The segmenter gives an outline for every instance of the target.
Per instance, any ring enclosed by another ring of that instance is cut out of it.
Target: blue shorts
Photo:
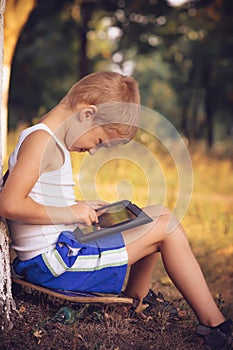
[[[86,292],[93,292],[119,294],[123,286],[126,274],[128,262],[128,257],[124,242],[121,233],[119,233],[84,244],[79,243],[75,238],[72,232],[68,231],[63,231],[59,236],[56,247],[52,250],[25,261],[22,261],[16,258],[13,263],[13,268],[16,273],[28,281],[49,288]]]

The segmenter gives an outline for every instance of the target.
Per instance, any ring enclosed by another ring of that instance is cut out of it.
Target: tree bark
[[[35,0],[22,0],[18,1],[14,0],[7,0],[5,5],[4,22],[4,53],[3,76],[2,99],[1,103],[2,117],[1,121],[2,126],[1,130],[2,146],[2,154],[3,160],[6,156],[7,134],[7,128],[8,106],[8,96],[10,80],[11,68],[12,61],[17,42],[20,34],[31,12],[35,6]]]
[[[5,4],[5,0],[0,0],[0,101],[2,100],[2,96],[3,74],[3,60],[4,36],[4,18]],[[0,109],[0,188],[1,190],[2,182],[2,174],[3,164],[2,145],[2,136],[1,138],[2,132],[2,109]]]
[[[15,303],[12,296],[11,285],[10,261],[9,246],[9,242],[7,228],[6,224],[1,218],[0,223],[0,278],[1,282],[0,287],[0,329],[12,328],[13,324],[11,320],[11,315],[13,311],[17,312],[16,309]]]
[[[0,0],[0,99],[1,103],[0,120],[0,190],[2,187],[2,179],[3,161],[6,155],[7,125],[7,112],[8,94],[10,78],[11,64],[17,42],[21,31],[27,19],[35,4],[35,0],[22,0],[18,1],[12,0]],[[7,227],[4,219],[0,218],[0,299],[0,330],[11,328],[13,324],[11,320],[12,311],[16,311],[16,307],[12,296],[11,287],[10,259],[9,246],[9,241]]]
[[[1,280],[0,287],[0,329],[11,328],[12,324],[10,317],[13,310],[16,310],[15,304],[12,296],[11,289],[10,261],[9,250],[9,243],[6,224],[1,218],[0,220],[0,282]],[[2,99],[3,65],[3,51],[4,41],[3,37],[4,25],[4,19],[3,21],[5,6],[5,0],[0,0],[0,100]],[[2,169],[3,165],[2,144],[2,138],[0,138],[0,162],[1,168],[0,177],[1,181],[0,185],[2,186]],[[2,109],[0,112],[0,126],[2,129]]]

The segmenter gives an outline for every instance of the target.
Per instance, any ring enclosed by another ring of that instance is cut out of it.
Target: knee
[[[164,233],[168,234],[173,232],[177,230],[178,227],[180,227],[180,223],[178,219],[176,217],[167,207],[160,205],[154,205],[145,208],[144,211],[152,218],[155,223],[159,225],[159,221],[161,223],[164,228]]]
[[[143,209],[151,218],[155,219],[160,217],[161,216],[165,216],[169,217],[172,216],[172,212],[166,207],[161,205],[153,205],[151,206],[146,207]]]

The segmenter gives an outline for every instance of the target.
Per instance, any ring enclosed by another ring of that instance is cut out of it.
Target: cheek
[[[91,140],[86,138],[87,137],[80,137],[76,142],[76,146],[80,148],[88,148],[86,149],[94,148],[96,147],[96,143]]]
[[[76,145],[81,147],[85,147],[85,145],[89,142],[87,141],[85,136],[82,136],[78,138],[75,143]]]

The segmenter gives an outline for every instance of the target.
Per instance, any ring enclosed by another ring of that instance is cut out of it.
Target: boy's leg
[[[125,290],[125,294],[138,299],[147,295],[149,288],[150,288],[152,275],[156,262],[158,258],[158,253],[154,253],[149,255],[135,263],[131,266],[129,275],[126,288]]]
[[[133,296],[140,298],[145,296],[149,287],[147,283],[146,292],[143,283],[139,283],[141,273],[141,280],[144,281],[144,269],[148,268],[148,264],[153,262],[154,253],[161,251],[162,258],[166,271],[173,282],[192,308],[201,323],[211,326],[215,326],[224,321],[224,317],[218,308],[212,297],[201,270],[191,250],[182,226],[178,224],[172,233],[167,233],[167,226],[171,219],[171,215],[167,209],[164,209],[161,216],[156,220],[154,224],[148,224],[149,230],[145,231],[146,226],[134,228],[135,240],[127,244],[127,231],[123,234],[126,241],[126,246],[129,258],[129,264],[132,265],[139,261],[140,270],[136,272],[137,264],[133,269],[129,281],[130,283],[126,289],[128,294],[133,292]],[[153,206],[146,210],[149,215],[153,216]],[[152,273],[152,266],[149,266],[150,274]],[[134,283],[134,272],[136,277]],[[149,273],[145,279],[148,280]]]

